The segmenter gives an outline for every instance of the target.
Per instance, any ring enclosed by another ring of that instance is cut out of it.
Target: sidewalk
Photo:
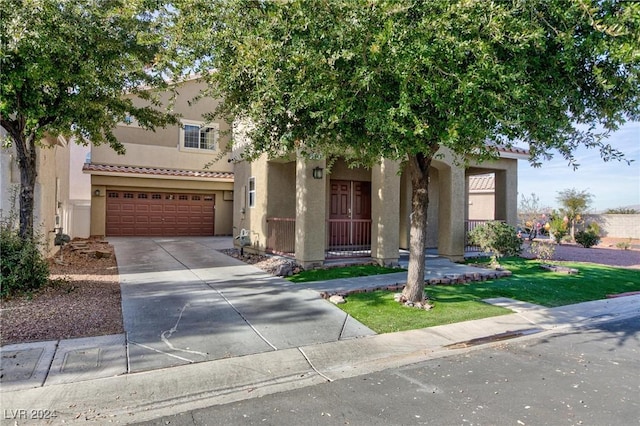
[[[487,301],[515,310],[513,314],[417,330],[372,336],[187,365],[126,375],[124,336],[102,336],[90,342],[86,339],[76,339],[75,345],[70,341],[35,343],[2,348],[4,382],[1,394],[4,420],[8,415],[19,424],[42,423],[43,416],[55,416],[50,423],[82,421],[113,421],[131,423],[217,404],[221,404],[332,381],[405,365],[452,354],[476,345],[525,336],[548,334],[609,320],[640,315],[640,294],[553,308],[546,308],[507,299],[496,299]],[[59,351],[66,346],[75,349],[53,359],[49,373],[46,362],[34,362],[55,350]],[[19,380],[28,376],[32,367],[39,379]]]

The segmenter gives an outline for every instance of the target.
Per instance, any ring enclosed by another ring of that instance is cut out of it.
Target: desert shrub
[[[630,241],[621,241],[617,243],[616,242],[616,247],[622,250],[629,250],[631,247],[631,239],[628,240]]]
[[[568,235],[568,230],[567,221],[562,218],[558,216],[554,216],[549,223],[550,227],[549,229],[550,235],[552,235],[554,239],[557,243],[561,243],[564,237]]]
[[[530,252],[536,256],[536,258],[548,261],[553,257],[556,248],[555,245],[547,242],[533,241],[530,246]]]
[[[473,245],[477,245],[484,251],[492,253],[492,264],[499,265],[498,258],[505,256],[511,256],[520,255],[522,248],[522,241],[518,236],[517,231],[513,226],[500,222],[488,222],[475,228],[469,232],[469,240]]]
[[[597,233],[596,233],[591,230],[584,231],[579,231],[575,236],[575,241],[579,244],[586,248],[589,248],[599,243],[600,239]]]
[[[16,230],[4,221],[0,226],[0,267],[1,271],[0,282],[0,297],[4,298],[15,295],[36,290],[48,282],[49,272],[48,264],[40,251],[37,239],[22,239]]]

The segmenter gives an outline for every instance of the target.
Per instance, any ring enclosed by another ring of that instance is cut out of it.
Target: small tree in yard
[[[491,253],[492,265],[499,268],[499,258],[506,256],[515,256],[520,254],[522,249],[522,242],[513,226],[500,222],[488,222],[475,228],[469,232],[469,239],[472,244],[480,247],[483,251]]]
[[[450,0],[411,1],[353,0],[316,1],[178,0],[172,2],[176,23],[171,26],[173,47],[169,51],[178,54],[166,59],[173,64],[179,62],[208,78],[211,93],[225,100],[214,113],[230,120],[241,117],[253,124],[248,136],[252,142],[241,155],[248,161],[265,154],[273,158],[291,153],[310,158],[343,156],[353,165],[373,166],[383,158],[402,161],[412,186],[410,226],[410,257],[405,299],[416,303],[424,297],[425,252],[427,229],[428,175],[432,160],[444,150],[453,153],[462,164],[470,157],[479,161],[497,158],[494,142],[510,145],[516,141],[527,144],[533,161],[537,164],[555,149],[573,164],[572,152],[580,145],[598,149],[604,159],[622,159],[622,153],[611,148],[594,130],[598,125],[610,132],[626,121],[640,117],[640,49],[638,42],[640,4],[610,0],[544,0],[518,1]]]
[[[37,172],[37,148],[44,136],[74,136],[79,143],[107,143],[119,153],[124,153],[124,148],[111,131],[119,123],[133,116],[142,128],[150,129],[175,121],[174,117],[151,106],[137,106],[125,94],[135,94],[154,103],[151,92],[140,88],[165,85],[163,70],[155,66],[155,60],[163,47],[163,40],[156,21],[158,13],[144,8],[151,3],[140,0],[68,0],[63,2],[47,0],[3,0],[0,16],[0,124],[9,135],[8,142],[15,148],[20,174],[19,215],[19,236],[25,240],[33,237],[34,194]]]
[[[588,209],[594,196],[585,190],[579,191],[573,188],[571,189],[566,189],[558,192],[557,200],[562,206],[560,213],[565,215],[568,220],[569,228],[569,233],[573,239],[575,236],[575,230],[576,224],[580,221],[581,217]]]

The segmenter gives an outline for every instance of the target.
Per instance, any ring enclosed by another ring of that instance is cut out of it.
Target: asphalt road
[[[550,334],[507,342],[409,366],[272,395],[193,411],[144,423],[150,425],[415,425],[425,424],[446,425],[627,425],[640,424],[640,317],[604,323],[566,333]]]

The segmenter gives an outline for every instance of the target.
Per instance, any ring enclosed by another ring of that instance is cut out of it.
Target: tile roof
[[[529,150],[527,149],[514,146],[509,147],[502,145],[497,145],[496,147],[498,151],[502,154],[513,155],[519,158],[529,157]]]
[[[469,176],[469,191],[493,191],[495,188],[494,174],[484,174],[482,175],[475,175]]]
[[[198,171],[192,170],[171,169],[142,167],[115,165],[111,165],[90,163],[85,163],[82,170],[86,172],[119,173],[138,175],[165,176],[186,177],[208,179],[218,179],[233,180],[234,176],[234,172],[223,172],[203,170]]]

